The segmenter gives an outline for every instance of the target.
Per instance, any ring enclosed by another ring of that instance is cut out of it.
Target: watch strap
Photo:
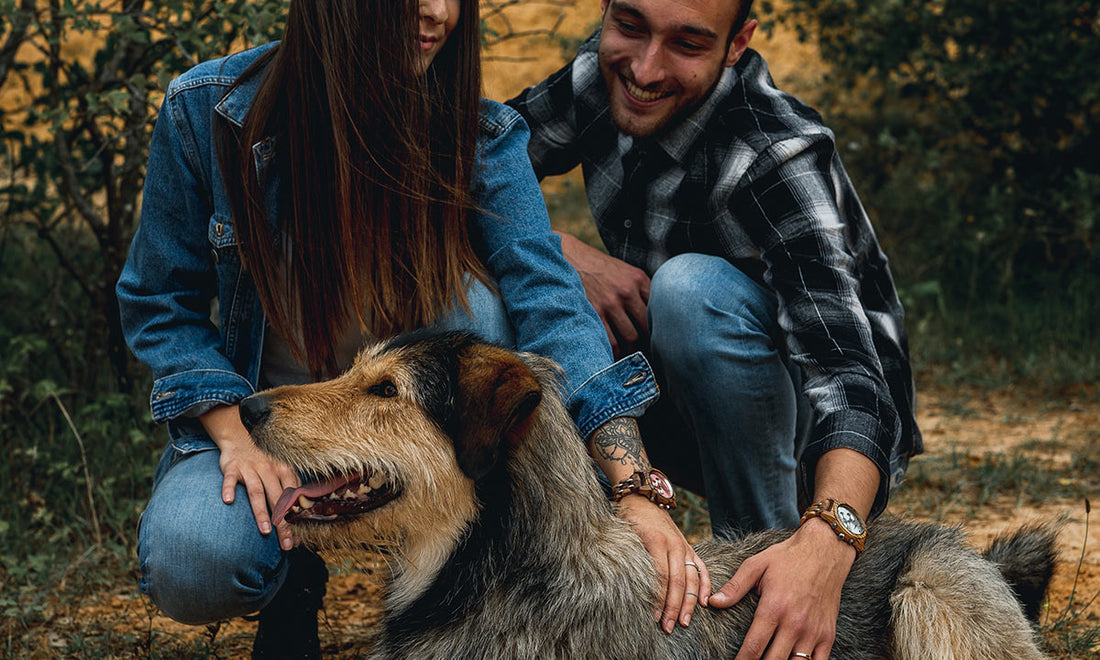
[[[676,498],[670,482],[661,471],[653,468],[647,470],[637,471],[615,484],[612,490],[612,500],[617,502],[629,494],[637,494],[647,498],[659,507],[668,510],[676,508]]]
[[[803,514],[799,522],[799,526],[805,524],[809,519],[817,517],[828,523],[839,539],[849,544],[856,550],[857,558],[863,552],[865,545],[867,525],[855,508],[850,505],[831,498],[827,498],[811,505]],[[838,512],[842,507],[846,510],[845,514],[854,517],[854,523],[860,527],[858,531],[852,529],[842,521]]]

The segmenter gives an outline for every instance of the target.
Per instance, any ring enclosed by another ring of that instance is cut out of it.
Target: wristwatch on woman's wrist
[[[617,502],[629,494],[639,494],[648,499],[659,507],[669,510],[676,507],[675,493],[669,480],[662,472],[654,468],[635,472],[615,485],[612,494],[612,499]]]
[[[803,525],[809,519],[815,517],[820,518],[829,524],[840,539],[855,548],[858,557],[864,548],[867,534],[867,527],[861,515],[851,505],[829,498],[812,504],[802,516],[799,525]]]

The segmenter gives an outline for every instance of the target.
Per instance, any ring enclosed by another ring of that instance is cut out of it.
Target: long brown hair
[[[294,0],[290,6],[284,39],[244,75],[264,75],[241,130],[222,121],[219,157],[235,221],[243,264],[251,274],[270,323],[289,343],[296,357],[318,376],[337,372],[335,352],[339,337],[355,323],[381,337],[431,323],[456,300],[465,308],[465,276],[487,279],[473,248],[468,227],[472,205],[468,195],[476,148],[481,84],[477,0],[463,0],[458,25],[424,74],[417,40],[419,13],[417,0]],[[275,173],[279,178],[277,226],[273,233],[251,147],[270,136],[275,136]]]

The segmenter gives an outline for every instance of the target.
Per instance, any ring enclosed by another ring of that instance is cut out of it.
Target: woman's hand
[[[269,512],[273,510],[285,488],[299,486],[300,482],[294,470],[264,453],[254,443],[240,420],[238,406],[219,406],[201,416],[200,421],[219,448],[221,453],[219,464],[223,473],[222,498],[226,504],[233,504],[235,497],[236,485],[244,485],[259,530],[264,536],[272,532],[272,526]],[[284,521],[275,528],[282,550],[290,550],[295,545],[289,524]]]
[[[666,633],[671,633],[677,621],[686,628],[697,604],[707,605],[707,598],[710,592],[710,581],[706,566],[686,540],[667,512],[640,495],[626,495],[619,503],[619,515],[630,523],[653,560],[664,592],[664,601],[655,612],[655,620],[659,621]]]

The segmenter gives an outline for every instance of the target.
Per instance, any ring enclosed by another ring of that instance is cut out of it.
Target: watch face
[[[839,522],[851,533],[858,536],[863,534],[865,530],[859,516],[851,509],[845,505],[839,505],[836,512]]]
[[[674,492],[671,484],[668,480],[662,473],[652,470],[649,474],[649,481],[654,490],[663,498],[670,499],[674,496]]]

